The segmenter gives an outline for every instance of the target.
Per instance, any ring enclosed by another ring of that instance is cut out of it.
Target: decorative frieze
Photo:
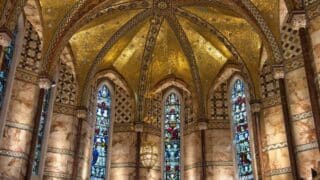
[[[132,162],[129,162],[125,163],[111,163],[110,169],[111,168],[135,168],[136,167],[136,163]]]
[[[299,153],[307,151],[312,150],[318,149],[318,143],[315,141],[307,144],[300,145],[297,145],[295,149],[296,153]]]
[[[189,165],[185,165],[184,168],[185,171],[196,168],[198,168],[202,167],[202,163],[200,162],[196,163],[194,163]]]
[[[289,60],[287,60],[284,62],[285,66],[284,64],[285,68],[285,72],[288,73],[292,71],[296,70],[300,68],[303,68],[304,67],[304,63],[302,55],[300,55],[296,57]]]
[[[266,108],[268,108],[282,104],[281,103],[280,95],[279,97],[278,95],[272,98],[263,99],[262,103],[262,107],[265,109]]]
[[[70,156],[74,156],[74,152],[70,150],[66,149],[55,148],[53,147],[48,147],[47,152],[52,153],[60,154]]]
[[[10,150],[0,149],[0,156],[3,156],[15,158],[26,160],[28,160],[28,155],[23,152],[12,151]]]
[[[76,107],[74,106],[70,106],[62,104],[55,103],[54,107],[53,108],[53,112],[56,113],[68,115],[75,116],[76,111]]]
[[[44,174],[44,177],[50,178],[65,179],[72,179],[72,175],[70,174],[68,174],[60,172],[56,172],[46,171],[45,169],[43,176]]]
[[[230,122],[226,121],[227,122],[212,122],[212,121],[208,123],[208,129],[230,129],[231,127],[231,126]]]
[[[28,125],[14,122],[10,121],[6,121],[6,126],[12,128],[14,128],[22,130],[29,131],[31,133],[33,133],[33,127],[32,127]]]
[[[313,115],[312,111],[307,111],[309,112],[305,112],[298,114],[292,115],[291,120],[293,121],[297,121],[305,119],[312,118],[313,116]]]
[[[273,169],[269,171],[265,172],[265,176],[267,177],[276,176],[284,174],[290,174],[291,172],[291,168],[289,167],[284,167],[286,168]]]
[[[275,150],[284,148],[288,146],[287,142],[282,142],[280,143],[268,145],[262,148],[262,152],[265,152]]]
[[[131,123],[126,123],[124,124],[114,124],[113,127],[113,133],[124,132],[134,132],[135,130],[135,126]]]
[[[25,71],[19,68],[17,68],[17,70],[15,74],[15,79],[17,79],[25,82],[30,83],[37,85],[38,85],[38,79],[39,79],[38,75],[28,71]]]

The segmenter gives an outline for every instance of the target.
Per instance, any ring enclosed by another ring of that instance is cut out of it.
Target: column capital
[[[135,122],[135,131],[138,132],[143,132],[143,123],[139,121],[137,122]]]
[[[198,126],[199,130],[206,130],[207,128],[207,124],[208,118],[204,117],[199,117],[198,120]]]
[[[4,47],[8,47],[10,44],[12,40],[12,35],[10,31],[6,28],[0,28],[0,45]]]
[[[273,65],[273,75],[274,79],[279,80],[279,79],[283,79],[285,76],[284,66],[282,65]]]
[[[294,12],[292,15],[290,23],[291,23],[294,29],[306,28],[307,24],[306,15],[304,12]]]
[[[77,114],[76,113],[77,117],[77,118],[86,119],[87,117],[87,108],[83,107],[79,107],[76,112]]]
[[[50,88],[52,83],[51,80],[47,77],[40,77],[39,80],[38,84],[41,89],[46,89],[46,90]]]
[[[252,101],[250,104],[251,112],[256,113],[257,113],[261,111],[261,102],[259,101]]]

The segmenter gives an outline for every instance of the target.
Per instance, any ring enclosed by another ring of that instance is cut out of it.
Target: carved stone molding
[[[307,151],[313,150],[317,150],[318,148],[318,143],[315,141],[307,144],[297,145],[295,150],[297,154],[298,153],[301,153]]]
[[[22,81],[30,83],[37,85],[38,85],[38,81],[39,77],[35,74],[32,73],[28,71],[25,71],[19,68],[17,68],[17,70],[15,74],[15,79],[21,80]]]
[[[138,132],[143,132],[143,124],[141,122],[137,122],[135,125],[135,131]]]
[[[259,101],[255,102],[252,102],[250,106],[250,108],[253,114],[254,113],[259,113],[261,110],[261,102],[257,102]]]
[[[206,121],[202,121],[198,122],[198,124],[199,130],[205,130],[209,127],[208,126]]]
[[[50,79],[46,77],[40,77],[39,80],[38,84],[41,89],[49,89],[50,88],[52,83]]]
[[[4,31],[0,29],[0,46],[4,47],[8,47],[10,44],[12,40],[11,36],[5,31]]]
[[[273,66],[273,75],[274,79],[278,80],[279,79],[283,79],[285,76],[284,66],[280,65],[277,65]]]
[[[275,150],[284,148],[288,146],[287,142],[282,142],[280,143],[268,145],[262,148],[262,152],[265,152]]]
[[[87,109],[81,108],[80,108],[76,110],[76,114],[77,118],[86,119],[87,117]]]
[[[265,175],[267,177],[276,176],[284,174],[288,174],[291,173],[291,168],[289,167],[284,167],[286,168],[273,169],[266,172]]]
[[[306,18],[306,14],[304,13],[295,13],[297,14],[293,14],[291,21],[291,23],[294,29],[296,29],[305,28],[307,24]]]

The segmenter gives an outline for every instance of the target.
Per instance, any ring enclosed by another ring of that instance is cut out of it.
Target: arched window
[[[237,175],[240,180],[245,180],[254,179],[253,166],[252,154],[250,149],[250,140],[249,127],[247,109],[247,98],[245,92],[245,85],[243,81],[237,78],[233,85],[232,90],[232,98],[231,96],[232,104],[232,110],[231,115],[232,113],[233,127],[234,135],[235,149],[237,168]]]
[[[96,121],[94,133],[93,144],[91,167],[91,173],[90,180],[104,180],[107,175],[106,169],[107,171],[107,160],[109,141],[111,121],[111,96],[110,91],[105,84],[100,87],[98,91],[97,98],[96,117]]]
[[[164,130],[164,168],[163,173],[164,180],[180,180],[181,175],[180,171],[181,167],[180,166],[181,148],[180,143],[181,145],[181,119],[180,115],[181,111],[181,106],[179,98],[176,94],[172,92],[166,97],[164,107],[165,111]]]

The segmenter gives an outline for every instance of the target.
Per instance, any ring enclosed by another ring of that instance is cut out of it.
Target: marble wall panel
[[[136,133],[134,132],[119,132],[117,133],[113,133],[112,138],[111,157],[111,163],[135,163],[136,159],[135,155],[136,153]]]
[[[0,165],[1,169],[0,174],[0,179],[9,180],[18,180],[25,179],[27,162],[26,159],[19,158],[0,155]]]
[[[155,135],[144,133],[142,133],[141,140],[141,145],[142,145],[146,142],[148,142],[156,145],[156,146],[158,150],[158,159],[155,165],[155,167],[158,167],[158,169],[155,169],[149,170],[143,167],[140,168],[140,178],[143,179],[149,180],[149,178],[151,178],[155,180],[161,179],[161,166],[163,153],[162,150],[162,141],[161,137]]]
[[[285,130],[284,125],[282,110],[282,109],[281,105],[277,105],[262,110],[261,120],[262,142],[263,147],[265,147],[269,145],[276,144],[282,142],[286,142]]]
[[[192,133],[184,136],[184,165],[187,166],[197,163],[201,163],[201,140],[200,131],[196,131]]]
[[[15,79],[12,91],[12,94],[9,106],[8,114],[1,143],[0,144],[0,149],[2,153],[0,153],[1,162],[0,165],[0,176],[5,175],[9,179],[23,179],[22,177],[26,175],[27,158],[28,158],[32,136],[32,129],[34,125],[34,119],[39,91],[38,87],[34,84],[28,83]]]
[[[184,175],[184,180],[199,180],[201,179],[202,169],[201,167],[194,167],[196,168],[186,169],[185,168]]]
[[[58,153],[47,152],[46,157],[44,173],[44,179],[51,176],[55,176],[59,178],[66,177],[64,178],[69,178],[72,176],[73,160],[73,156],[68,155],[64,154]]]
[[[93,129],[87,121],[82,121],[82,127],[81,136],[80,149],[79,156],[81,157],[81,161],[79,162],[78,171],[78,177],[80,177],[82,179],[88,179],[90,175],[90,164],[92,148],[92,135]]]
[[[39,93],[39,89],[37,85],[29,83],[19,80],[15,79],[14,82],[12,91],[12,95],[10,101],[9,109],[7,117],[7,121],[9,121],[24,124],[33,127],[34,125],[34,118],[37,108],[37,104]]]
[[[234,168],[233,166],[210,166],[208,167],[207,168],[207,180],[234,180],[235,175]]]
[[[294,115],[298,115],[303,113],[306,114],[312,111],[311,105],[306,77],[305,68],[299,68],[286,74],[286,82],[288,98],[288,102],[291,108],[289,108],[292,122],[292,130],[295,142],[293,143],[297,146],[305,145],[306,144],[310,144],[316,140],[316,135],[315,128],[312,116],[309,118],[294,118],[293,119]],[[320,155],[318,151],[318,153],[314,153],[313,149],[307,149],[306,151],[296,153],[298,164],[298,170],[300,176],[306,179],[311,179],[311,168],[315,168],[316,162],[315,164],[314,160],[320,160]],[[309,156],[314,158],[305,158]]]

